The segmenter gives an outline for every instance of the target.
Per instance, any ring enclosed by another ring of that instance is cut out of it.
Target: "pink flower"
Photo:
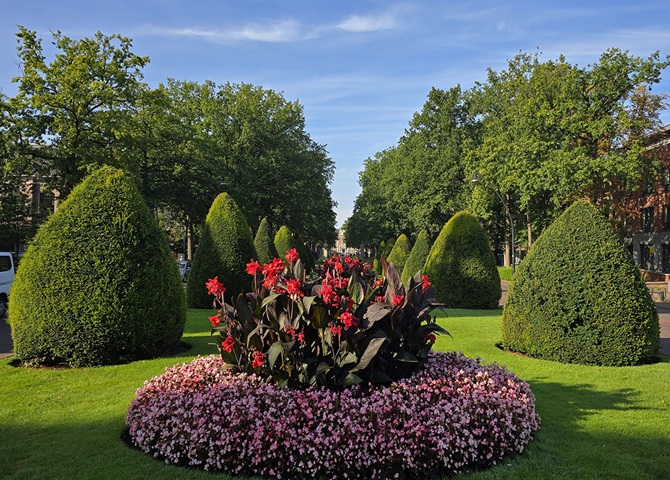
[[[301,332],[297,334],[297,340],[302,343],[303,341],[304,343],[304,333]]]
[[[255,369],[261,367],[265,361],[265,356],[262,352],[254,351],[252,355],[253,359],[252,360],[252,367]]]
[[[395,294],[391,293],[392,306],[396,307],[398,306],[402,306],[404,302],[405,297],[403,295],[397,296]]]
[[[206,282],[206,286],[208,290],[208,294],[212,295],[216,295],[223,294],[226,289],[224,285],[220,283],[217,276],[212,279],[210,279]]]
[[[299,257],[299,255],[296,249],[292,248],[286,252],[286,260],[291,264],[296,261]]]
[[[258,272],[263,270],[263,268],[258,261],[252,259],[251,262],[246,265],[246,270],[249,275],[254,275]]]
[[[220,322],[220,318],[219,315],[214,315],[216,316],[212,316],[208,317],[208,318],[212,325],[212,327],[214,327],[218,326]]]
[[[223,341],[221,346],[223,350],[229,353],[233,350],[235,344],[235,340],[230,336],[229,336]]]
[[[424,275],[422,275],[422,292],[424,292],[430,287],[431,283],[429,280],[428,276]]]
[[[358,319],[355,317],[349,312],[343,312],[340,316],[339,318],[341,322],[342,322],[346,329],[350,328],[352,326],[358,326]]]
[[[333,335],[341,335],[342,331],[342,327],[340,326],[333,326],[329,327],[330,330]]]
[[[375,298],[376,302],[380,303],[384,302],[385,298],[383,295],[381,296],[376,296]]]

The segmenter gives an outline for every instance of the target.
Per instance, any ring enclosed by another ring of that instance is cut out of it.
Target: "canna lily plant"
[[[253,291],[231,299],[226,298],[225,287],[216,277],[207,282],[208,291],[213,296],[217,314],[211,317],[212,335],[217,335],[217,345],[225,366],[237,372],[259,375],[267,381],[294,388],[321,386],[338,391],[352,385],[388,384],[410,376],[424,365],[437,335],[449,333],[437,324],[431,312],[444,305],[435,301],[435,291],[428,278],[419,272],[404,285],[394,264],[384,265],[385,278],[377,278],[369,265],[354,258],[334,256],[323,263],[316,280],[306,281],[304,267],[294,248],[286,252],[286,262],[276,258],[265,266],[252,259],[247,266],[247,273],[253,276]]]

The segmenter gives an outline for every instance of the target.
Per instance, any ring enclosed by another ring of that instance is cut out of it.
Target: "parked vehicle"
[[[15,275],[15,266],[12,254],[8,252],[0,252],[0,319],[6,314],[9,298],[9,294]]]
[[[178,260],[177,262],[179,269],[180,274],[183,282],[187,282],[191,267],[191,262],[187,260]]]

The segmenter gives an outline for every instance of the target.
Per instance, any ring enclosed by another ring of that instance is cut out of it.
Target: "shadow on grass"
[[[602,391],[590,384],[568,385],[545,379],[536,379],[528,381],[536,398],[536,409],[542,420],[541,428],[526,452],[511,463],[503,461],[507,469],[498,467],[494,471],[503,475],[494,475],[494,478],[521,478],[640,479],[670,478],[670,435],[663,435],[657,428],[656,433],[646,428],[659,413],[667,410],[667,405],[652,406],[645,404],[640,391],[634,388],[625,387],[612,391]]]

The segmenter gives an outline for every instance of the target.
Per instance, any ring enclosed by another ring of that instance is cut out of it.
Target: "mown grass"
[[[459,350],[470,356],[504,365],[531,384],[543,426],[524,454],[507,459],[487,471],[464,474],[463,479],[670,479],[670,357],[661,357],[660,363],[626,368],[576,366],[537,360],[502,351],[496,347],[500,330],[500,311],[448,310],[448,317],[439,321],[454,337],[439,337],[436,347],[443,350]],[[215,352],[209,336],[208,311],[189,310],[184,341],[192,345],[192,349],[177,356],[110,367],[75,369],[37,369],[17,368],[10,365],[11,358],[0,361],[0,479],[61,479],[84,478],[109,479],[229,479],[227,475],[217,475],[180,467],[168,466],[126,446],[119,438],[124,426],[125,411],[138,387],[146,380],[161,373],[166,366]]]

